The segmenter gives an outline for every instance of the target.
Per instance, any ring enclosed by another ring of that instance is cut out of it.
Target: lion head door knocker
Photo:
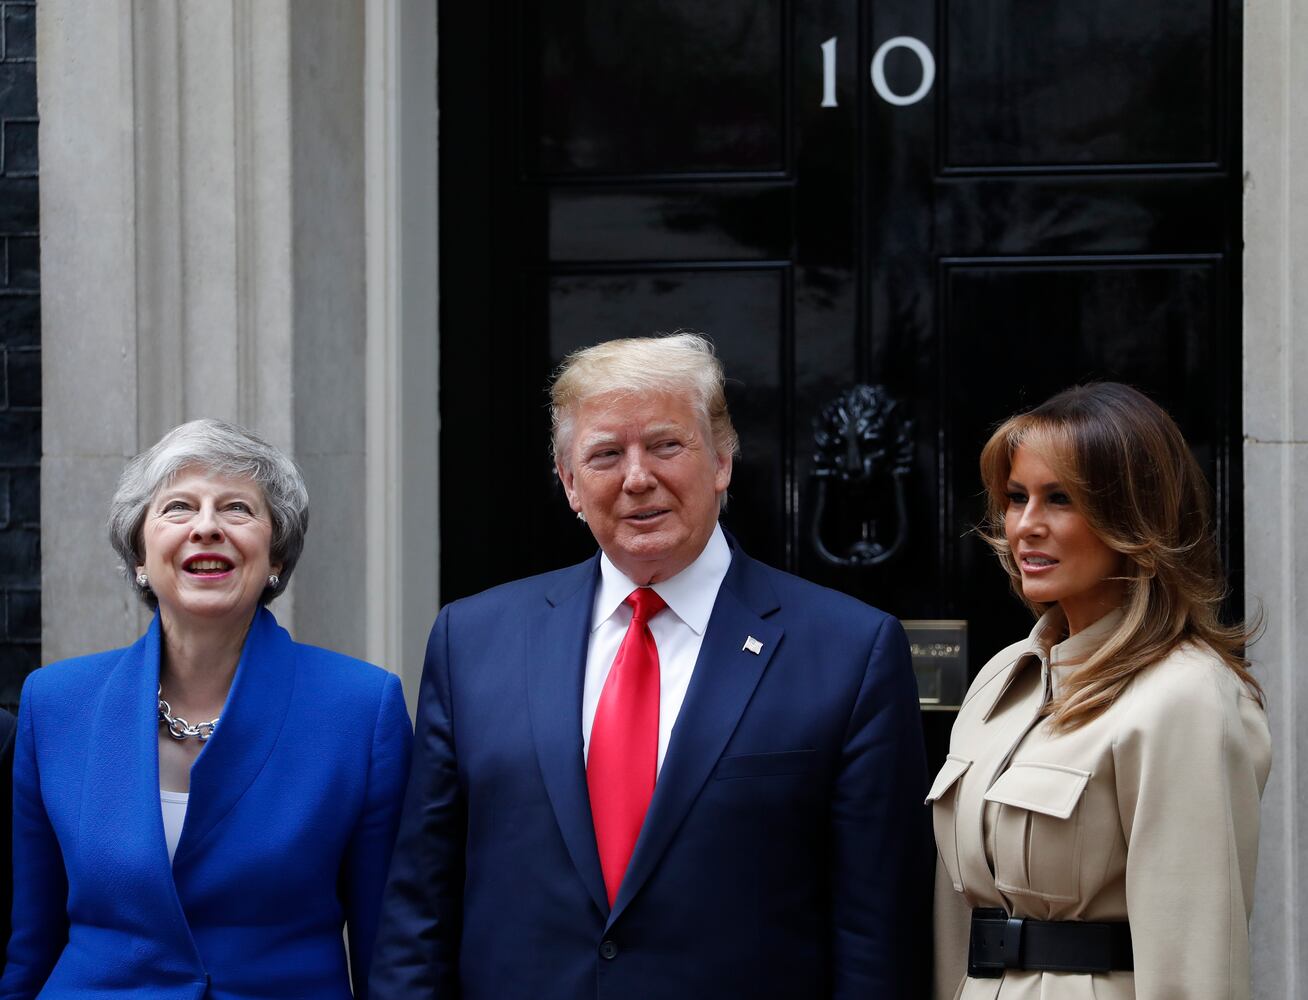
[[[874,567],[890,560],[905,547],[908,536],[906,482],[914,457],[913,423],[883,385],[856,385],[829,403],[815,420],[813,479],[815,483],[810,540],[819,557],[832,565],[857,568]]]

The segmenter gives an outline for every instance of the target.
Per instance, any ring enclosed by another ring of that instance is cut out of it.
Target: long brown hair
[[[1208,645],[1262,703],[1263,694],[1242,652],[1255,629],[1223,624],[1218,613],[1227,589],[1212,525],[1209,485],[1174,421],[1162,408],[1134,388],[1117,383],[1103,382],[1068,388],[1032,410],[1010,418],[996,429],[982,451],[980,468],[987,495],[987,517],[979,532],[995,551],[1017,595],[1038,615],[1050,608],[1024,598],[1019,568],[1004,533],[1012,459],[1019,445],[1033,449],[1056,471],[1061,485],[1097,536],[1123,558],[1126,593],[1123,618],[1111,637],[1069,677],[1064,692],[1047,707],[1055,730],[1076,730],[1105,711],[1137,673],[1189,640]]]

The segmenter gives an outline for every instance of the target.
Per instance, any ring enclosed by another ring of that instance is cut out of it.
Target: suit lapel
[[[581,711],[589,630],[598,571],[598,557],[565,572],[537,612],[542,618],[527,625],[523,632],[525,642],[541,644],[526,653],[531,726],[541,772],[554,813],[573,864],[602,914],[608,914],[608,903],[598,857],[584,768]]]
[[[297,668],[294,643],[268,610],[260,607],[252,621],[233,682],[216,731],[191,769],[191,798],[174,862],[174,871],[181,876],[192,853],[232,809],[262,769],[277,742],[288,716]]]
[[[157,690],[159,679],[161,625],[157,614],[145,635],[125,651],[107,677],[90,725],[88,758],[78,839],[80,860],[87,870],[98,872],[131,896],[131,912],[150,914],[164,925],[154,933],[162,933],[170,944],[168,954],[198,956],[172,879],[163,829],[159,790]]]
[[[780,606],[761,566],[734,546],[732,562],[720,588],[683,705],[678,716],[648,812],[608,922],[611,926],[653,871],[721,755],[784,633],[781,627],[764,619]],[[758,653],[743,648],[751,636],[762,644]]]

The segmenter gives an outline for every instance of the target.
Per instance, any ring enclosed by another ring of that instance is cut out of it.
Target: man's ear
[[[715,491],[720,494],[726,491],[730,483],[733,469],[733,456],[729,451],[717,456],[717,467],[715,471]]]
[[[574,477],[572,472],[560,459],[556,459],[555,467],[557,475],[563,487],[571,508],[574,512],[581,513],[580,499],[574,488]]]

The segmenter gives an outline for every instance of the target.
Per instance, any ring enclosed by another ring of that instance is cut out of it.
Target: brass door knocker
[[[909,525],[907,509],[906,484],[914,456],[913,423],[883,385],[854,385],[828,404],[815,420],[813,469],[810,476],[816,482],[809,539],[821,560],[839,567],[869,568],[885,563],[901,551],[907,542]],[[840,492],[843,509],[855,513],[842,519],[844,542],[829,546],[823,535],[834,527],[823,523],[830,505],[828,490]],[[887,487],[893,491],[895,530],[888,543],[883,540]],[[847,530],[850,521],[857,525],[854,531]]]

